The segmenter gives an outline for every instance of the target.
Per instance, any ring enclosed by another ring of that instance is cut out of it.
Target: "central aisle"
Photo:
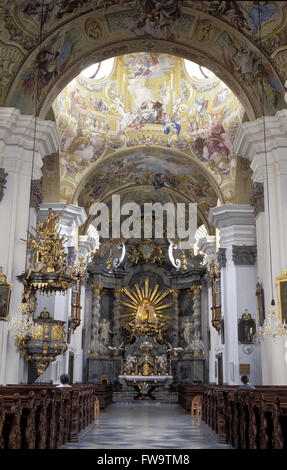
[[[105,411],[101,412],[92,429],[84,437],[79,443],[69,443],[61,448],[66,449],[168,449],[218,449],[231,448],[227,445],[217,444],[216,438],[211,433],[209,429],[204,423],[200,424],[192,421],[190,414],[185,412],[184,409],[177,404],[166,404],[147,402],[129,403],[119,402],[111,405]]]

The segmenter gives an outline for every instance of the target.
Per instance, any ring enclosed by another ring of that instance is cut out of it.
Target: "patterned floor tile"
[[[79,443],[69,443],[61,447],[68,449],[188,449],[218,449],[231,448],[227,445],[221,445],[217,443],[215,436],[210,433],[209,429],[204,423],[199,424],[192,420],[190,415],[186,413],[178,404],[144,403],[126,403],[116,402],[109,407],[103,412],[100,415],[91,431],[87,433]]]

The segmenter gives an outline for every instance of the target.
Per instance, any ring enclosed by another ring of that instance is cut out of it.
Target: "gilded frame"
[[[7,282],[7,279],[5,275],[1,272],[0,273],[0,320],[4,321],[8,321],[9,314],[9,310],[11,294],[13,285],[12,284]]]
[[[278,296],[278,300],[280,316],[280,319],[283,324],[284,320],[286,324],[287,322],[287,270],[284,270],[276,279],[276,284]]]

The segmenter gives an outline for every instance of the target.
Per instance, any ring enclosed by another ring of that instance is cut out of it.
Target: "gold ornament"
[[[143,335],[157,335],[159,340],[163,340],[162,333],[168,329],[167,321],[171,321],[170,317],[161,313],[162,310],[172,306],[174,303],[161,304],[166,296],[171,293],[170,288],[163,293],[158,293],[159,284],[156,285],[153,290],[149,288],[149,279],[145,278],[145,287],[140,289],[138,284],[135,285],[135,291],[131,293],[128,289],[124,288],[121,290],[130,300],[130,302],[119,301],[121,304],[131,309],[133,312],[121,316],[120,318],[127,318],[128,322],[125,328],[131,333],[131,337]]]
[[[23,281],[24,285],[27,290],[39,290],[43,292],[50,292],[65,291],[71,287],[75,276],[74,270],[68,266],[67,255],[64,251],[64,244],[67,240],[65,236],[61,236],[59,230],[57,233],[57,224],[61,215],[49,210],[49,214],[43,223],[39,223],[38,228],[34,229],[35,235],[28,233],[27,247],[33,248],[33,257],[32,262],[28,264],[26,272],[17,278]],[[82,270],[82,261],[80,261],[81,267]]]

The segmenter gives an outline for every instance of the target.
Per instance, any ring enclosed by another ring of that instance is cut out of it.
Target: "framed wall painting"
[[[256,320],[251,317],[251,313],[250,315],[246,309],[246,312],[242,314],[241,318],[238,321],[238,342],[241,344],[251,344],[255,343],[256,325]]]
[[[278,299],[280,316],[281,321],[287,323],[287,270],[286,270],[280,274],[281,275],[276,278],[276,283],[278,295]]]
[[[10,300],[12,288],[12,284],[8,283],[7,280],[6,276],[0,271],[0,320],[8,321]]]

